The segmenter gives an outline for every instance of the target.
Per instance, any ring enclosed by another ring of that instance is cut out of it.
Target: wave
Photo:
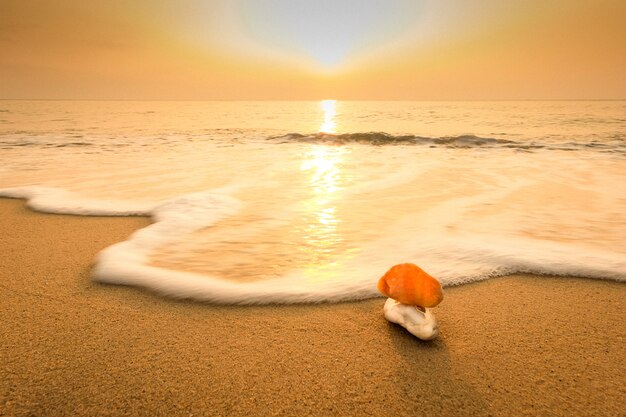
[[[626,155],[626,136],[617,134],[602,139],[592,138],[588,140],[570,141],[558,141],[553,138],[546,138],[517,140],[489,137],[484,137],[468,134],[464,135],[433,137],[414,135],[394,135],[384,132],[363,132],[332,134],[320,132],[312,134],[291,133],[266,137],[264,138],[267,143],[283,144],[290,143],[307,143],[333,145],[341,145],[358,144],[376,146],[411,145],[435,148],[466,149],[509,149],[521,152],[552,151],[589,151],[621,155]],[[38,140],[37,136],[24,131],[14,131],[11,135],[26,136],[13,139],[7,139],[10,135],[3,135],[4,139],[0,141],[0,148],[5,149],[25,147],[50,148],[80,148],[84,147],[111,148],[127,147],[135,145],[142,148],[148,146],[161,146],[165,143],[172,144],[187,139],[162,137],[152,138],[135,138],[122,142],[115,140],[100,142],[81,135],[73,135],[65,139],[56,139],[52,141],[48,139]],[[247,131],[239,129],[211,129],[225,133],[236,134],[236,137],[224,137],[220,139],[230,144],[244,142],[264,139],[254,135],[246,136]],[[202,140],[213,141],[214,137],[206,137]],[[189,136],[190,141],[198,138]]]
[[[52,148],[79,147],[86,147],[95,146],[95,143],[85,142],[60,142],[44,143],[32,141],[22,140],[16,141],[0,141],[0,148],[5,149],[10,149],[16,147],[29,147]]]
[[[378,146],[395,145],[418,145],[434,147],[459,148],[508,148],[528,152],[541,149],[554,150],[586,150],[593,149],[601,152],[618,153],[626,153],[626,143],[620,135],[616,136],[605,142],[595,140],[580,142],[571,142],[559,143],[527,140],[521,141],[506,139],[467,135],[432,137],[413,135],[393,135],[383,132],[367,132],[334,134],[321,133],[309,134],[291,133],[283,135],[269,137],[268,140],[280,143],[292,143],[296,142],[341,145],[354,143]]]
[[[467,135],[443,137],[427,137],[411,135],[393,135],[383,132],[364,132],[360,133],[345,133],[341,134],[319,133],[307,135],[296,133],[291,133],[284,135],[271,137],[268,139],[289,142],[317,142],[343,144],[352,143],[360,143],[380,146],[384,145],[405,144],[431,144],[444,145],[456,147],[467,147],[511,144],[516,142],[509,140],[490,138],[485,138],[472,135]]]
[[[308,279],[300,270],[268,280],[253,282],[235,282],[212,276],[160,268],[150,264],[151,253],[159,247],[184,240],[192,233],[210,226],[238,212],[242,203],[231,195],[235,186],[180,196],[163,202],[140,203],[86,199],[65,190],[42,187],[23,187],[0,189],[0,196],[28,199],[28,207],[42,212],[86,215],[126,216],[131,215],[150,216],[154,223],[133,233],[128,240],[110,246],[98,254],[92,274],[94,281],[105,283],[138,286],[172,297],[187,298],[226,304],[296,303],[354,300],[379,296],[376,287],[377,280],[388,267],[399,260],[434,266],[428,271],[438,277],[445,287],[516,273],[525,273],[576,276],[626,281],[626,260],[619,254],[530,239],[477,236],[450,237],[440,236],[435,239],[415,239],[397,247],[399,239],[393,238],[388,242],[374,242],[364,250],[361,258],[346,261],[334,280]]]
[[[94,144],[93,143],[83,142],[65,142],[67,143],[52,144],[46,145],[50,147],[55,147],[59,148],[64,147],[79,147],[90,146],[94,146]]]

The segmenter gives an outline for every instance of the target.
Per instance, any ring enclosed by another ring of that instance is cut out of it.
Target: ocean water
[[[376,281],[393,264],[413,261],[448,286],[519,272],[549,275],[568,275],[624,281],[626,276],[626,101],[560,102],[186,102],[38,101],[0,101],[0,196],[26,198],[34,210],[82,215],[151,215],[153,224],[99,253],[92,275],[96,281],[140,286],[167,295],[227,303],[337,301],[377,296]]]

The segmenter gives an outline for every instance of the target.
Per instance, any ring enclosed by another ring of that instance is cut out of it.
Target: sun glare
[[[334,120],[336,113],[336,100],[323,100],[320,104],[322,110],[324,114],[324,120],[320,127],[319,131],[322,133],[336,133],[336,124]]]

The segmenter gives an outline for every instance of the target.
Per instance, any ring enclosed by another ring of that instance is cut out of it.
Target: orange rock
[[[405,263],[396,265],[389,269],[380,279],[377,286],[378,290],[387,297],[394,299],[404,304],[426,307],[434,307],[440,303],[443,299],[443,292],[440,283],[434,278],[417,266],[411,263]]]

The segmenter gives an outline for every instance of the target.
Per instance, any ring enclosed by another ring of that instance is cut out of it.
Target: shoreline
[[[38,213],[26,208],[23,200],[0,199],[1,263],[0,300],[0,415],[50,414],[243,415],[517,415],[610,416],[623,414],[625,365],[623,343],[626,338],[626,286],[619,282],[593,279],[515,275],[446,288],[446,300],[434,311],[440,323],[441,335],[433,342],[421,342],[400,328],[386,322],[382,315],[383,298],[334,304],[227,306],[163,298],[142,289],[94,283],[89,276],[95,253],[151,223],[148,217],[90,217]]]

